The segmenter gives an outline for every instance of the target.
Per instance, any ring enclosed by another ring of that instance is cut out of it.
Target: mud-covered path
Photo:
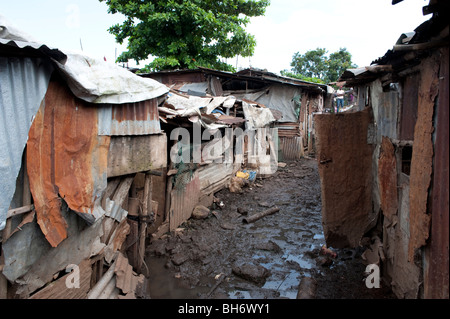
[[[361,260],[362,249],[351,249],[338,250],[330,247],[337,257],[321,254],[321,247],[326,244],[322,231],[320,185],[316,160],[303,158],[299,161],[288,163],[269,178],[258,179],[252,184],[243,188],[243,193],[232,193],[226,188],[215,194],[217,198],[224,206],[216,205],[206,219],[190,219],[181,226],[179,230],[151,243],[147,250],[146,264],[150,270],[150,294],[152,299],[165,298],[210,298],[255,299],[296,298],[300,281],[306,277],[314,279],[316,288],[313,297],[319,299],[394,298],[388,288],[372,289],[367,288],[364,281],[365,266]],[[243,219],[247,216],[266,210],[272,207],[278,207],[279,211],[251,223],[244,223]]]

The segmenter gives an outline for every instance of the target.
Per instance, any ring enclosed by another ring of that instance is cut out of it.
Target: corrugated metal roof
[[[0,187],[0,231],[5,225],[7,212],[16,188],[16,179],[19,173],[21,167],[23,151],[28,138],[28,132],[36,113],[40,106],[46,92],[52,71],[52,66],[43,59],[37,58],[16,57],[0,57],[0,173],[2,180]]]
[[[20,49],[34,51],[42,55],[50,57],[60,62],[61,63],[65,63],[67,56],[62,52],[57,49],[49,47],[43,44],[38,43],[27,34],[19,30],[14,26],[4,17],[0,13],[0,43],[2,47],[2,50],[9,51],[14,51]]]
[[[57,49],[48,47],[47,45],[37,43],[21,41],[0,38],[0,44],[4,45],[3,49],[10,50],[19,49],[36,51],[42,55],[47,56],[56,60],[64,64],[68,57],[64,53]]]
[[[99,127],[98,135],[118,136],[141,135],[157,134],[161,132],[157,102],[157,98],[149,100],[133,103],[119,104],[121,105],[111,104],[98,108]]]

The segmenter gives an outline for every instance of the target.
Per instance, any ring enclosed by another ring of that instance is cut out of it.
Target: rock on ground
[[[252,263],[236,263],[232,268],[232,272],[236,275],[246,280],[254,282],[258,284],[265,284],[266,278],[270,275],[270,271],[264,267],[260,265],[256,265]]]

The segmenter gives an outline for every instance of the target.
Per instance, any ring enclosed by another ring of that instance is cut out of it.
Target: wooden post
[[[3,274],[4,258],[3,252],[1,252],[0,259],[0,299],[7,299],[7,289],[8,283],[6,278]]]
[[[147,224],[151,213],[152,207],[152,182],[151,178],[152,178],[151,172],[147,172],[145,175],[144,192],[143,207],[142,211],[140,215],[140,223],[139,244],[139,248],[138,252],[139,256],[139,260],[137,268],[138,273],[142,273],[142,267],[145,262],[144,260],[145,254],[146,235],[147,231]]]

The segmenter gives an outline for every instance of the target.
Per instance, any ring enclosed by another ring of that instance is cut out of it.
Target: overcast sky
[[[331,53],[345,47],[352,55],[354,63],[360,66],[370,65],[372,61],[384,55],[395,43],[402,33],[412,31],[423,22],[429,19],[431,15],[423,16],[421,8],[430,2],[423,0],[405,0],[395,5],[389,0],[271,0],[271,5],[267,8],[265,16],[253,18],[247,28],[248,32],[256,36],[257,44],[254,56],[249,58],[228,59],[227,62],[239,68],[252,66],[277,73],[284,69],[289,69],[292,56],[297,52],[303,53],[320,47]],[[81,51],[91,56],[113,62],[116,54],[120,53],[127,48],[116,43],[114,37],[106,30],[111,26],[124,20],[124,16],[107,14],[107,5],[96,0],[0,0],[0,13],[16,26],[40,42],[64,51]],[[130,66],[135,64],[130,61]]]

